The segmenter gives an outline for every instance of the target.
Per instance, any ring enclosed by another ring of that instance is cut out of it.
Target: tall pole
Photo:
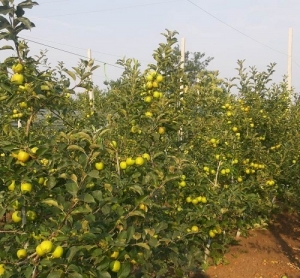
[[[181,52],[181,63],[180,68],[184,70],[185,62],[185,38],[182,38],[181,41],[181,48],[180,46]],[[181,125],[179,132],[178,133],[178,141],[182,141],[183,139],[183,129]],[[180,99],[183,99],[184,89],[184,87],[181,83],[180,88]],[[180,102],[178,102],[178,107],[180,107]],[[182,82],[182,79],[180,79],[180,82]]]
[[[181,41],[181,69],[183,69],[184,71],[185,63],[185,38],[182,38]],[[182,94],[184,90],[184,88],[182,84],[181,87],[181,93],[179,94]]]
[[[181,59],[182,65],[181,63],[181,68],[184,69],[185,55],[185,38],[182,38],[181,41]]]
[[[290,28],[289,29],[288,35],[289,33],[288,40],[288,69],[287,78],[288,86],[288,90],[291,90],[292,86],[292,44],[293,34],[293,30],[294,29]]]
[[[92,89],[91,91],[87,92],[89,93],[89,97],[90,101],[94,102],[92,101],[94,101],[94,93]],[[91,49],[88,49],[87,52],[88,60],[89,62],[92,58]],[[90,76],[90,80],[92,80],[92,76]]]

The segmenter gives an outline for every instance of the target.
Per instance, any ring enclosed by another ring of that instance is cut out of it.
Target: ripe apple
[[[14,179],[8,187],[9,192],[10,191],[14,191],[15,187],[15,181]]]
[[[195,232],[199,232],[199,230],[198,226],[194,225],[193,227],[192,225],[191,231],[197,233]]]
[[[135,164],[135,160],[131,157],[130,157],[126,159],[126,164],[129,166],[131,166]]]
[[[152,81],[153,80],[153,76],[150,74],[146,76],[146,80],[148,81]]]
[[[195,199],[192,199],[192,204],[196,205],[197,203],[198,205],[198,201],[199,202],[197,198],[193,198]]]
[[[119,251],[114,251],[111,255],[110,257],[114,259],[117,259],[119,255]]]
[[[41,245],[38,245],[36,248],[36,253],[38,256],[42,256],[46,254],[45,253],[41,247]]]
[[[146,87],[149,89],[151,89],[153,86],[152,82],[150,81],[149,80],[146,84]]]
[[[201,202],[203,203],[207,203],[207,198],[203,196],[202,195]]]
[[[160,98],[160,92],[156,91],[153,92],[153,97],[156,98]]]
[[[152,112],[147,111],[146,113],[145,111],[145,116],[151,118],[153,116]]]
[[[191,203],[192,201],[192,199],[189,195],[186,199],[187,204],[188,203]]]
[[[110,267],[111,271],[116,273],[119,272],[121,265],[120,261],[116,260],[114,262],[113,260],[110,264]]]
[[[152,101],[152,97],[150,96],[146,96],[144,99],[145,102],[150,103]]]
[[[39,177],[38,180],[38,184],[43,185],[45,181],[45,178],[43,177]]]
[[[127,167],[127,165],[126,161],[122,161],[121,163],[120,161],[120,169],[125,170]]]
[[[23,162],[23,163],[27,162],[30,158],[30,155],[26,152],[22,150],[20,150],[17,156],[17,160]]]
[[[212,238],[214,238],[216,234],[214,234],[216,233],[212,230],[209,231],[209,236]]]
[[[14,212],[13,212],[12,216],[12,220],[14,223],[18,223],[22,220],[21,213],[20,211],[16,211]]]
[[[12,70],[14,73],[18,73],[22,72],[23,68],[23,65],[20,63],[18,63],[12,66]]]
[[[157,88],[158,86],[158,82],[154,81],[153,80],[152,85],[153,88]]]
[[[63,248],[61,246],[57,246],[53,252],[52,254],[52,258],[61,258],[63,254]]]
[[[144,163],[145,162],[143,157],[140,156],[135,159],[135,164],[139,166],[143,165]]]
[[[32,149],[31,147],[31,152],[35,154],[36,154],[36,153],[38,149],[38,147],[33,147]]]
[[[159,83],[163,81],[163,76],[160,74],[158,74],[156,78],[156,81]]]
[[[162,135],[163,134],[165,133],[165,127],[159,127],[158,132],[158,133]]]
[[[179,181],[179,186],[181,187],[185,187],[186,186],[186,182],[185,181],[181,181],[180,183]]]
[[[140,204],[139,207],[139,209],[144,210],[146,213],[148,211],[148,207],[144,204]]]
[[[0,276],[2,276],[5,272],[4,264],[0,264]]]
[[[44,253],[48,253],[51,252],[52,248],[53,248],[53,244],[52,242],[48,240],[44,240],[40,245],[41,249]]]
[[[216,144],[217,142],[218,141],[214,138],[211,138],[210,141],[212,144]]]
[[[142,156],[143,158],[149,161],[150,159],[150,155],[148,153],[144,153]]]
[[[24,102],[20,102],[19,105],[20,108],[25,109],[28,107],[27,103],[23,101]]]
[[[24,193],[31,192],[32,190],[32,184],[27,182],[23,183],[21,183],[21,192]]]
[[[14,73],[16,74],[13,74],[11,78],[11,82],[16,84],[19,85],[23,84],[24,82],[24,77],[23,75],[19,73]]]
[[[27,253],[26,249],[19,249],[17,252],[17,256],[19,259],[23,259],[27,257]]]
[[[96,162],[95,164],[95,168],[98,170],[102,170],[104,167],[104,163],[102,162]]]

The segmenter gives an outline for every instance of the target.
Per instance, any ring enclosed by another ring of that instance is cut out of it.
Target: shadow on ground
[[[275,217],[275,221],[269,225],[269,230],[274,237],[281,248],[286,257],[290,260],[290,262],[300,269],[300,223],[299,217],[295,215],[289,215],[281,214]],[[288,243],[288,239],[295,241],[299,244],[293,245]]]

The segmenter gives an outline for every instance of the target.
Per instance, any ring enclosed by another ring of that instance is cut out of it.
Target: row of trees
[[[153,53],[154,63],[142,72],[138,61],[131,59],[117,61],[125,68],[119,80],[109,82],[105,91],[94,88],[89,77],[96,68],[92,61],[81,60],[79,66],[69,70],[61,62],[56,69],[46,66],[44,54],[37,58],[30,55],[28,44],[18,39],[19,32],[34,26],[24,15],[26,8],[31,8],[37,3],[26,0],[16,5],[14,1],[1,0],[0,15],[1,37],[12,41],[16,55],[1,62],[0,87],[0,154],[0,245],[0,274],[4,277],[137,277],[187,277],[190,272],[203,269],[211,262],[219,263],[228,245],[237,232],[246,232],[250,227],[265,226],[271,214],[284,207],[298,209],[299,141],[299,108],[284,80],[278,84],[270,83],[275,65],[270,65],[265,72],[258,72],[255,68],[245,69],[242,61],[238,61],[238,76],[232,80],[222,80],[217,73],[206,69],[210,59],[199,53],[187,53],[186,67],[182,70],[177,43],[177,32],[166,31],[163,35],[165,40]],[[95,89],[95,101],[91,102],[87,93],[75,94],[76,88]],[[15,127],[19,118],[23,126]]]

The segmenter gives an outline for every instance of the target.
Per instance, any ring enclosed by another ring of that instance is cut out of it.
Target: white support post
[[[21,119],[18,119],[17,126],[19,128],[23,127],[22,126]]]
[[[185,63],[185,38],[182,38],[181,41],[181,69],[183,69],[184,71]],[[184,91],[184,87],[182,84],[180,87],[181,90],[180,95],[182,95]],[[181,79],[180,81],[182,81]]]
[[[288,90],[291,91],[292,85],[292,47],[293,33],[293,29],[291,28],[289,28],[288,45],[288,69],[287,78],[288,86]]]
[[[181,59],[182,65],[181,63],[181,68],[184,69],[185,55],[185,38],[182,38],[181,41]]]
[[[182,38],[181,41],[181,64],[180,68],[184,70],[185,64],[185,38]],[[183,130],[181,126],[180,129],[178,133],[179,137],[178,140],[181,141],[183,140]],[[182,85],[180,85],[180,99],[183,99],[184,90],[184,86]],[[180,107],[180,102],[178,102],[178,107]],[[182,79],[179,81],[182,82]]]
[[[90,101],[94,102],[94,94],[93,90],[88,92],[89,93],[89,97]],[[91,49],[88,49],[87,52],[88,60],[89,62],[92,58]],[[91,81],[92,80],[92,76],[90,76]]]

